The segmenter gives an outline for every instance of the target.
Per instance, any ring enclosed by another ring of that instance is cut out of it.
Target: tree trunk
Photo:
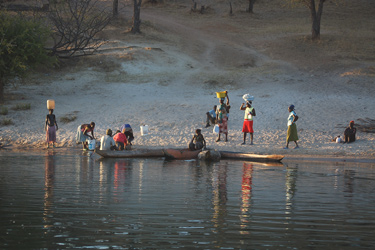
[[[0,104],[3,104],[5,102],[4,97],[4,82],[2,78],[0,78]]]
[[[134,6],[133,21],[133,25],[131,30],[135,35],[135,33],[139,33],[141,32],[140,29],[141,20],[140,19],[141,6],[142,0],[134,0]]]
[[[315,2],[315,0],[310,0],[310,4],[309,6],[311,14],[312,24],[312,39],[313,41],[318,40],[320,40],[320,28],[321,18],[323,10],[323,5],[325,1],[326,0],[319,0],[318,11],[316,11]]]
[[[255,1],[256,0],[249,0],[249,6],[247,12],[252,13],[253,13],[253,8]]]
[[[119,4],[118,0],[113,0],[113,16],[114,18],[118,16],[118,2]]]

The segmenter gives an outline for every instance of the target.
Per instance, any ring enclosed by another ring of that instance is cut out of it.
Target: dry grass
[[[31,104],[29,103],[19,103],[21,104],[16,104],[16,105],[11,108],[16,111],[29,110],[31,109]]]
[[[357,129],[362,132],[369,133],[375,133],[375,119],[365,118],[367,119],[358,119],[358,122],[356,124]]]
[[[77,115],[75,115],[79,112],[73,112],[73,114],[67,114],[61,117],[60,118],[60,122],[64,124],[72,122],[76,120],[77,119]]]
[[[0,114],[3,115],[7,115],[8,113],[8,108],[5,106],[0,106]]]
[[[4,126],[8,126],[13,124],[13,123],[12,119],[2,119],[0,123],[0,125]]]

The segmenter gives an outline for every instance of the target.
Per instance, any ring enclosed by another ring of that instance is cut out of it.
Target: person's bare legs
[[[246,134],[244,131],[243,136],[243,143],[240,145],[245,145],[246,143]]]
[[[220,138],[221,134],[219,133],[218,137],[216,141],[216,142],[220,141]]]

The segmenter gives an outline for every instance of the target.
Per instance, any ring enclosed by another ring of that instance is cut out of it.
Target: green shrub
[[[0,99],[3,100],[4,85],[8,83],[10,78],[19,77],[25,77],[30,70],[39,66],[40,65],[50,65],[56,62],[56,58],[48,56],[48,52],[45,48],[46,41],[50,38],[51,30],[42,24],[42,20],[32,20],[25,16],[15,15],[17,16],[10,15],[0,11]]]

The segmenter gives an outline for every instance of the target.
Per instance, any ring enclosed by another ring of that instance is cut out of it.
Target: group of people
[[[114,135],[111,129],[107,129],[105,135],[101,137],[100,144],[100,150],[120,150],[131,149],[132,141],[134,140],[134,136],[132,128],[129,124],[123,124],[120,128]],[[78,125],[76,139],[77,143],[82,143],[83,149],[88,150],[88,139],[95,140],[94,131],[95,127],[95,123],[91,122],[90,124],[83,124],[79,126]]]
[[[225,134],[225,141],[228,141],[228,121],[230,108],[228,92],[226,90],[226,98],[220,98],[219,105],[214,105],[213,109],[206,113],[206,128],[212,125],[218,126],[218,135],[216,142],[221,141],[221,134]],[[122,150],[130,148],[134,139],[133,130],[129,124],[123,124],[112,138],[112,129],[106,129],[106,134],[101,138],[100,145],[100,150]],[[253,126],[253,118],[257,115],[250,99],[240,105],[240,110],[245,112],[242,130],[243,134],[243,140],[242,145],[246,144],[247,133],[250,133],[250,145],[253,145],[253,135],[254,131]],[[289,115],[287,121],[287,125],[288,125],[285,149],[289,149],[289,142],[295,142],[295,149],[299,147],[297,142],[299,139],[298,137],[296,121],[298,120],[294,105],[290,105],[288,108]],[[55,147],[56,137],[56,132],[58,129],[56,118],[53,113],[53,109],[49,109],[49,113],[46,117],[45,127],[48,149],[51,143],[53,147]],[[88,149],[88,139],[95,139],[94,133],[95,123],[91,122],[90,124],[82,124],[77,129],[76,141],[83,144],[83,149]],[[198,150],[206,148],[206,142],[201,132],[201,129],[196,129],[195,133],[188,146],[190,150]],[[334,139],[334,141],[348,143],[355,141],[356,133],[356,129],[354,126],[354,121],[350,121],[349,125],[344,132],[344,140],[339,136]]]
[[[212,125],[218,125],[219,129],[218,131],[218,136],[216,142],[220,141],[221,134],[225,134],[225,141],[227,141],[228,135],[228,125],[229,111],[230,107],[229,102],[228,92],[226,90],[226,94],[227,100],[225,104],[225,98],[220,98],[220,106],[214,105],[213,109],[206,113],[206,128]],[[245,111],[243,125],[242,129],[243,135],[243,141],[241,145],[246,145],[246,139],[248,132],[250,135],[250,145],[253,145],[253,135],[254,131],[253,126],[253,119],[256,115],[256,113],[251,100],[247,100],[246,103],[242,103],[239,109]],[[286,144],[284,149],[288,149],[290,141],[295,143],[295,149],[299,148],[297,141],[299,140],[297,129],[296,121],[298,120],[298,116],[295,111],[295,106],[291,104],[288,108],[289,114],[287,120],[287,131]],[[343,142],[348,143],[355,141],[356,130],[354,127],[354,121],[351,121],[348,128],[344,132],[344,138],[345,138]],[[338,136],[336,142],[341,141],[340,135]]]
[[[226,93],[226,103],[224,98],[220,98],[219,105],[214,105],[213,109],[206,113],[206,128],[212,125],[217,125],[219,129],[218,130],[218,136],[216,142],[221,141],[221,134],[225,134],[225,141],[228,142],[228,126],[229,112],[231,107],[229,103],[229,98],[227,90]],[[253,135],[254,131],[253,126],[253,117],[257,115],[253,106],[252,108],[252,101],[247,99],[246,104],[242,103],[239,110],[245,111],[243,126],[242,130],[243,134],[243,141],[242,145],[246,145],[246,139],[248,132],[250,135],[250,144],[253,145]]]

